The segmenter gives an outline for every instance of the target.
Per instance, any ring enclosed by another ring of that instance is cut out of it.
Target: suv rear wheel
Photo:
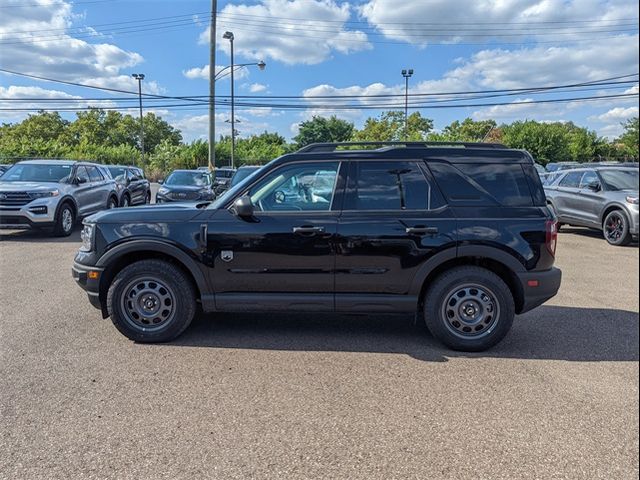
[[[628,244],[632,241],[632,236],[629,232],[629,222],[624,212],[620,210],[614,210],[607,215],[603,224],[603,233],[606,240],[609,244],[616,246],[623,246]]]
[[[54,235],[59,236],[69,236],[72,232],[75,225],[75,212],[72,206],[68,203],[64,203],[60,208],[56,217],[53,231]]]
[[[107,296],[107,309],[112,321],[118,330],[131,340],[148,343],[169,341],[180,335],[190,325],[196,310],[195,292],[190,281],[182,270],[168,262],[160,260],[142,260],[129,265],[117,274],[109,288]]]
[[[511,328],[515,314],[515,307],[512,293],[503,280],[491,271],[475,266],[455,267],[436,278],[427,291],[425,302],[425,320],[428,328],[437,339],[452,349],[471,352],[486,350],[501,341]]]

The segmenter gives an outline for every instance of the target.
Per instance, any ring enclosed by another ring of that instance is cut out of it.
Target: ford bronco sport
[[[547,206],[544,191],[529,153],[492,144],[443,143],[400,143],[314,144],[275,160],[234,187],[212,203],[157,205],[98,213],[84,220],[83,243],[72,268],[74,278],[87,292],[91,303],[127,337],[138,342],[166,342],[180,335],[193,320],[198,303],[204,312],[281,312],[401,313],[423,318],[432,334],[450,348],[477,352],[497,344],[510,330],[515,315],[531,310],[554,296],[560,287],[561,272],[553,266],[557,239],[556,219]]]

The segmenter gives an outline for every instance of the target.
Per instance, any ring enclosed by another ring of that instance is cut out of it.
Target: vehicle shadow
[[[81,241],[80,235],[82,228],[79,224],[68,237],[60,237],[54,236],[51,232],[39,230],[10,230],[0,231],[0,242],[18,242],[53,243],[80,243]]]
[[[578,361],[638,361],[638,314],[634,312],[608,309],[544,306],[516,318],[512,330],[505,340],[491,350],[480,353],[467,353],[450,351],[437,342],[422,324],[416,325],[412,316],[380,316],[268,314],[228,314],[200,315],[183,335],[170,344],[179,346],[298,351],[393,353],[407,355],[419,360],[433,362],[444,362],[453,357],[476,357]]]
[[[560,235],[565,234],[574,234],[586,237],[589,237],[601,240],[605,246],[607,243],[603,236],[602,232],[597,230],[584,227],[576,227],[564,225],[560,231]],[[633,241],[625,247],[638,247],[638,241]]]

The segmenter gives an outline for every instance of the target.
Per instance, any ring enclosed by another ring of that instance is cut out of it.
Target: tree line
[[[528,150],[539,163],[566,161],[584,162],[606,160],[625,160],[638,159],[638,116],[623,123],[623,135],[611,141],[598,136],[595,132],[570,122],[543,123],[531,120],[518,121],[508,124],[499,124],[493,120],[476,121],[469,118],[453,122],[441,131],[434,131],[433,120],[423,117],[420,112],[411,113],[405,125],[404,112],[390,111],[367,119],[361,129],[356,129],[353,123],[337,118],[316,116],[300,124],[299,133],[289,143],[280,134],[269,132],[236,139],[235,164],[263,164],[279,156],[315,142],[374,141],[430,141],[491,142],[502,143],[509,147]],[[141,164],[150,176],[161,176],[176,168],[193,168],[207,164],[208,144],[202,140],[185,143],[180,131],[155,114],[147,113],[144,117],[144,131],[145,157],[140,156],[140,124],[137,118],[114,111],[92,109],[78,113],[73,121],[66,120],[56,112],[38,112],[17,123],[0,125],[0,163],[12,162],[25,158],[53,158],[86,159],[108,164]],[[231,140],[229,136],[221,136],[216,143],[216,163],[218,167],[228,165],[231,157]]]

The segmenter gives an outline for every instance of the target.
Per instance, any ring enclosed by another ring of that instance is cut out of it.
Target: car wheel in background
[[[436,278],[427,291],[425,301],[425,321],[433,336],[452,349],[471,352],[486,350],[501,341],[511,328],[515,314],[515,306],[513,296],[509,288],[501,278],[492,272],[483,268],[472,266],[455,267]]]
[[[190,324],[195,314],[196,308],[195,292],[190,280],[182,270],[170,263],[160,260],[142,260],[129,265],[117,274],[108,291],[106,304],[111,320],[119,331],[128,338],[135,341],[149,343],[170,341],[181,334]]]
[[[118,207],[118,203],[116,198],[112,196],[110,197],[109,198],[107,204],[107,209],[113,209]]]
[[[75,225],[75,212],[72,206],[68,203],[64,203],[60,208],[57,215],[53,232],[57,236],[69,236],[72,232]]]
[[[126,193],[123,197],[122,202],[122,207],[127,207],[131,204],[129,196]]]
[[[609,244],[616,246],[621,246],[629,244],[632,240],[632,236],[629,232],[629,222],[625,213],[621,210],[614,210],[607,215],[603,223],[603,233],[604,237]]]

